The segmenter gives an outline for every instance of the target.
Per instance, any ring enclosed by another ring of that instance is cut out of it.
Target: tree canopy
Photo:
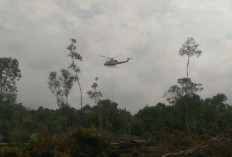
[[[19,64],[17,59],[12,59],[11,57],[7,58],[6,57],[4,58],[0,58],[0,90],[1,94],[8,93],[17,92],[16,81],[18,81],[21,77],[22,76],[19,68]]]

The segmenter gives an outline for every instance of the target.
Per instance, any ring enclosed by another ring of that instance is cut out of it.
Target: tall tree
[[[63,106],[64,102],[62,95],[61,85],[57,75],[57,72],[55,71],[51,72],[50,72],[48,80],[49,80],[48,82],[48,86],[52,93],[56,96],[57,104],[60,108]]]
[[[185,55],[187,56],[187,60],[186,75],[188,80],[189,76],[189,63],[190,57],[194,56],[195,54],[198,58],[201,55],[202,51],[198,50],[197,49],[199,45],[195,42],[194,38],[190,37],[188,37],[184,44],[182,46],[179,51],[179,55],[183,56]],[[186,86],[185,91],[186,89],[185,95],[188,96],[189,92],[188,94],[189,89],[187,88],[192,87],[188,85],[189,81],[185,81]],[[186,105],[186,126],[188,130],[189,127],[188,123],[187,108],[187,103],[185,103]]]
[[[100,90],[98,90],[98,85],[97,83],[98,79],[96,76],[95,81],[92,85],[91,88],[91,90],[86,93],[88,94],[91,100],[92,98],[97,106],[98,104],[99,110],[99,124],[101,131],[103,127],[102,126],[102,107],[100,103],[99,105],[100,99],[102,96],[102,94]]]
[[[68,70],[64,69],[62,69],[61,72],[61,76],[58,77],[57,74],[58,73],[54,71],[49,74],[49,80],[48,82],[49,88],[51,91],[56,97],[58,106],[61,108],[65,105],[68,105],[68,96],[73,85],[73,82],[74,78]],[[64,99],[63,97],[65,97],[65,101]]]
[[[62,69],[61,72],[61,76],[58,77],[57,74],[57,72],[51,72],[49,75],[49,79],[48,84],[49,88],[54,95],[55,95],[57,100],[57,104],[61,109],[65,117],[65,128],[67,132],[68,126],[68,117],[67,112],[69,108],[68,97],[68,96],[73,85],[74,78],[68,70],[64,69]],[[64,98],[65,96],[65,100]]]
[[[186,78],[178,79],[178,84],[170,87],[170,88],[167,92],[166,90],[165,96],[169,102],[169,103],[174,104],[178,101],[177,100],[184,96],[189,97],[190,97],[198,91],[199,91],[203,90],[202,85],[202,84],[193,83],[189,77],[189,69],[190,57],[194,56],[195,54],[198,58],[201,55],[202,51],[198,50],[197,49],[199,45],[195,42],[194,38],[190,37],[188,37],[184,44],[182,46],[179,51],[179,55],[182,56],[187,56],[187,57]],[[186,126],[188,130],[188,124],[187,105],[187,102],[185,102],[186,112],[185,110],[186,120]]]
[[[60,75],[59,79],[63,88],[62,93],[65,97],[65,101],[68,106],[68,96],[73,85],[74,78],[68,70],[64,69],[62,69],[61,72],[61,77]]]
[[[20,69],[19,68],[18,60],[16,59],[12,59],[11,57],[7,58],[6,57],[4,58],[0,58],[0,94],[9,93],[17,92],[16,81],[18,81],[21,77]]]
[[[76,43],[76,39],[71,39],[71,44],[66,48],[71,52],[68,54],[68,58],[69,56],[72,60],[72,63],[70,64],[69,69],[72,69],[74,73],[74,79],[78,84],[81,96],[81,109],[83,105],[83,103],[82,90],[79,77],[80,69],[77,64],[76,61],[82,61],[83,58],[82,57],[79,53],[76,52],[76,48],[75,43]]]
[[[194,39],[195,38],[189,37],[188,37],[184,44],[183,44],[181,49],[180,47],[179,54],[181,56],[182,56],[186,55],[187,57],[187,66],[186,71],[187,79],[189,74],[188,73],[189,63],[190,57],[194,56],[195,54],[198,58],[201,55],[202,51],[197,50],[197,49],[199,45],[199,44],[196,43]]]
[[[190,78],[180,78],[182,79],[178,79],[177,84],[170,87],[168,91],[166,91],[164,95],[169,103],[174,105],[179,100],[183,97],[186,96],[190,97],[196,95],[196,93],[203,90],[202,84],[198,83],[196,83],[192,82]]]

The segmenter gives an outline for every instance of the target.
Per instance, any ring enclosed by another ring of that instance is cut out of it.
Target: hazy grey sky
[[[199,94],[203,97],[211,97],[219,93],[225,93],[229,98],[228,103],[232,103],[231,93],[232,73],[232,27],[232,0],[149,0],[145,1],[137,0],[66,0],[0,0],[0,57],[13,57],[19,60],[22,77],[18,84],[18,101],[31,108],[42,106],[50,108],[57,108],[55,97],[51,94],[47,84],[49,72],[67,67],[70,61],[67,57],[66,47],[70,44],[69,38],[77,38],[78,51],[83,57],[83,62],[79,64],[82,71],[80,77],[84,95],[84,103],[93,104],[86,94],[95,77],[99,77],[99,86],[102,91],[104,98],[109,98],[113,95],[113,100],[119,103],[120,108],[126,108],[134,113],[146,105],[154,105],[161,101],[166,103],[162,95],[170,86],[176,83],[177,79],[186,76],[185,72],[187,59],[178,55],[179,48],[188,37],[193,37],[199,45],[199,49],[204,53],[198,58],[194,57],[190,58],[190,70],[189,75],[194,82],[203,84],[204,90]],[[110,69],[103,66],[104,60],[98,55],[112,56],[123,55],[118,59],[134,58],[129,63],[120,65],[116,68]],[[80,94],[77,86],[75,86],[70,97],[71,107],[80,108]]]

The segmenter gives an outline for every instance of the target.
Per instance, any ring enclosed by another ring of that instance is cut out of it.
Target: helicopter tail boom
[[[125,61],[117,62],[117,64],[121,64],[126,63],[131,59],[133,58],[127,58],[127,60]]]

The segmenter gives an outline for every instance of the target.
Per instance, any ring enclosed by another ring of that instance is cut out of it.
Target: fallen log
[[[219,138],[218,136],[216,137],[214,137],[206,141],[201,144],[185,150],[182,150],[178,152],[168,153],[163,155],[162,157],[167,157],[181,155],[187,155],[191,154],[200,149],[203,149],[209,146],[214,143],[219,142],[230,142],[228,143],[232,142],[232,139],[223,138]]]

